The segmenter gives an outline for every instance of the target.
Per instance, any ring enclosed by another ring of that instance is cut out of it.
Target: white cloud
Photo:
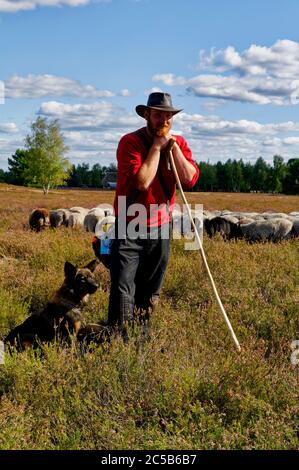
[[[101,129],[129,129],[135,126],[140,122],[139,118],[135,115],[128,113],[123,109],[107,102],[101,102],[89,104],[67,104],[55,101],[43,102],[38,113],[52,119],[60,119],[64,128],[70,130],[82,130],[97,131]]]
[[[0,133],[13,134],[17,133],[18,131],[18,129],[15,123],[13,123],[9,122],[11,123],[7,123],[1,124],[0,122]]]
[[[38,114],[50,119],[59,119],[64,136],[66,140],[66,144],[70,149],[68,157],[77,164],[84,162],[92,164],[97,163],[104,165],[115,162],[117,145],[122,135],[140,127],[144,124],[144,121],[135,114],[129,113],[122,108],[107,102],[99,102],[87,104],[70,104],[54,101],[49,101],[41,104]]]
[[[272,162],[273,155],[277,153],[290,157],[299,154],[299,144],[297,136],[299,131],[299,122],[290,121],[279,123],[261,123],[244,119],[236,120],[226,120],[216,116],[205,116],[198,114],[179,113],[174,120],[174,131],[185,136],[197,161],[210,159],[210,161],[224,160],[231,158],[250,160],[256,160],[260,155],[270,162]],[[144,125],[144,121],[136,115],[110,103],[104,102],[89,104],[79,104],[73,105],[52,101],[42,103],[39,113],[51,119],[59,118],[67,143],[70,148],[70,158],[75,158],[77,163],[84,162],[106,164],[115,160],[116,149],[119,140],[122,135]]]
[[[298,145],[299,147],[299,137],[289,137],[284,139],[283,138],[283,143],[287,145]]]
[[[144,95],[146,95],[148,97],[149,94],[156,92],[162,92],[162,89],[158,87],[153,87],[144,91]]]
[[[0,0],[0,12],[15,13],[19,11],[30,10],[36,9],[38,7],[53,7],[68,6],[72,7],[83,6],[88,4],[92,2],[92,0]],[[97,2],[106,2],[110,0],[97,0]]]
[[[13,155],[17,148],[23,148],[24,146],[24,137],[21,136],[12,138],[8,138],[2,139],[0,133],[0,146],[1,150],[0,155],[0,168],[7,169],[8,163],[7,159]]]
[[[5,81],[5,95],[9,98],[28,98],[26,99],[42,98],[48,96],[66,96],[84,98],[109,98],[117,95],[122,96],[130,96],[130,90],[124,89],[117,93],[107,90],[100,90],[91,85],[83,85],[78,81],[69,78],[47,74],[39,75],[30,74],[25,77],[14,75]]]
[[[298,103],[299,89],[299,82],[295,78],[299,76],[299,43],[285,39],[279,40],[270,47],[260,46],[254,44],[241,53],[237,52],[233,46],[218,50],[212,49],[208,55],[201,49],[198,69],[203,73],[191,78],[176,76],[171,73],[153,75],[153,81],[160,81],[169,86],[184,86],[187,92],[196,96],[260,104],[289,105]]]
[[[194,157],[197,161],[209,159],[212,163],[219,160],[223,161],[229,158],[255,161],[260,155],[271,164],[274,154],[278,153],[288,158],[294,157],[299,154],[299,138],[297,137],[299,129],[299,122],[287,121],[289,122],[263,124],[255,121],[251,121],[242,119],[233,121],[225,120],[217,116],[205,116],[197,114],[192,115],[184,113],[179,113],[175,119],[175,129],[180,131],[187,139],[193,152]]]
[[[127,89],[124,89],[120,91],[119,94],[120,96],[127,97],[131,96],[131,92]]]
[[[280,154],[287,159],[299,155],[299,122],[289,121],[278,123],[262,123],[246,119],[234,120],[224,119],[218,116],[206,116],[199,114],[190,114],[181,112],[174,119],[173,132],[184,135],[192,150],[195,160],[201,160],[214,162],[241,158],[245,161],[255,161],[260,155],[267,161],[272,163],[273,155]],[[138,117],[134,112],[129,113],[122,108],[116,106],[109,102],[98,102],[87,104],[71,104],[55,101],[49,101],[41,104],[38,114],[51,119],[59,119],[69,152],[66,156],[75,164],[86,162],[91,165],[98,163],[105,165],[116,161],[116,149],[121,136],[138,128],[145,124],[144,120]],[[0,124],[1,135],[0,140],[1,151],[0,160],[0,166],[6,166],[5,161],[18,147],[23,147],[25,134],[29,133],[29,129],[22,129],[22,134],[17,132],[17,126],[13,123]]]
[[[277,41],[270,47],[260,46],[254,44],[240,54],[231,46],[217,51],[213,48],[208,56],[203,49],[200,52],[200,59],[198,67],[199,70],[210,70],[222,72],[227,71],[232,71],[236,72],[240,75],[261,75],[265,76],[270,75],[277,78],[293,78],[298,76],[299,64],[299,43],[286,39]]]

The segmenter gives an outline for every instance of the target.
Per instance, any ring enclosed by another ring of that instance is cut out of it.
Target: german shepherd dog
[[[13,329],[7,336],[4,341],[7,345],[14,346],[21,351],[31,346],[36,347],[43,342],[50,342],[56,338],[63,340],[67,340],[71,334],[76,336],[80,329],[85,326],[80,307],[82,308],[88,301],[89,294],[94,294],[99,287],[95,280],[93,272],[98,262],[94,260],[82,268],[78,268],[66,260],[64,268],[65,278],[62,285],[42,310],[34,313],[30,316],[21,324]]]

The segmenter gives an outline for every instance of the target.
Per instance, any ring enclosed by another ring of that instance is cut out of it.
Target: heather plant
[[[185,251],[182,239],[174,241],[161,301],[153,315],[149,336],[139,326],[130,330],[130,341],[126,343],[118,336],[86,353],[73,341],[66,348],[54,342],[39,349],[5,355],[5,362],[0,367],[0,449],[298,449],[298,366],[291,365],[291,342],[298,338],[299,289],[298,280],[299,250],[298,240],[250,245],[244,241],[226,242],[219,238],[211,239],[204,237],[204,247],[219,293],[241,345],[241,353],[237,351],[212,295],[198,252]],[[77,191],[49,193],[45,202],[38,193],[28,189],[6,190],[0,185],[5,196],[0,203],[0,340],[13,327],[45,303],[62,282],[65,259],[80,266],[94,257],[91,245],[91,235],[83,230],[62,228],[35,233],[28,230],[28,216],[31,209],[38,206],[40,201],[49,208],[80,206],[91,207],[113,197],[111,193]],[[92,323],[106,318],[109,289],[109,276],[105,267],[99,266],[96,275],[101,287],[91,298],[85,310],[85,318]],[[223,194],[220,208],[250,209],[236,194],[227,199]],[[282,200],[283,207],[273,198],[275,210],[296,210],[292,197]],[[261,202],[259,210],[272,209]],[[258,194],[253,202],[258,207]]]

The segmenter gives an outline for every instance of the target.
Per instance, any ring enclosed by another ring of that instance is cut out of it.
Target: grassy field
[[[208,261],[222,300],[242,347],[241,353],[237,352],[212,296],[211,289],[198,254],[194,252],[185,252],[183,241],[174,241],[161,301],[152,319],[151,336],[145,340],[137,329],[128,344],[117,338],[109,345],[100,346],[91,353],[82,355],[74,343],[70,348],[62,348],[55,344],[45,347],[41,355],[30,351],[5,357],[5,364],[0,366],[0,449],[298,449],[299,410],[298,367],[291,366],[291,342],[299,337],[299,240],[294,240],[281,243],[249,245],[243,241],[226,243],[219,239],[203,239]],[[113,192],[93,191],[53,191],[45,198],[40,191],[0,185],[0,339],[32,311],[42,306],[63,281],[63,264],[67,260],[80,265],[92,259],[91,235],[81,230],[62,229],[33,233],[28,228],[28,212],[39,206],[50,208],[79,206],[92,207],[103,202],[113,203]],[[291,212],[299,210],[299,197],[252,194],[190,193],[187,197],[193,203],[203,203],[205,209],[220,209]],[[109,274],[101,265],[96,273],[101,286],[86,308],[86,319],[95,322],[106,317],[109,288]]]

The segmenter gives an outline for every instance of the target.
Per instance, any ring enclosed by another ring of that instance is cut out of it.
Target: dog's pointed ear
[[[84,268],[88,269],[92,272],[93,272],[98,264],[98,260],[96,259],[94,259],[85,266],[84,267]]]
[[[71,278],[71,279],[75,277],[77,270],[77,268],[71,263],[67,261],[66,260],[64,267],[64,269],[65,277],[69,279]]]

